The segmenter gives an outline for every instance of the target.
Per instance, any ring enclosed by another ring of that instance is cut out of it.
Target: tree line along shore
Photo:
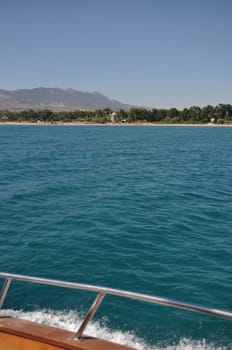
[[[11,122],[22,123],[49,123],[53,124],[64,123],[94,123],[98,124],[117,123],[136,124],[143,123],[176,124],[219,124],[232,125],[232,105],[228,104],[220,104],[215,106],[208,105],[204,107],[193,106],[179,110],[175,108],[165,109],[155,109],[133,108],[128,111],[122,110],[115,112],[108,108],[102,109],[98,109],[94,111],[79,110],[69,111],[53,111],[48,109],[36,110],[24,110],[20,111],[0,110],[0,122],[3,123]]]

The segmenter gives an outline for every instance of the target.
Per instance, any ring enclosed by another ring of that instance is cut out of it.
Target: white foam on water
[[[168,345],[164,347],[159,347],[147,343],[141,338],[135,335],[132,331],[128,332],[109,329],[106,325],[106,319],[101,321],[90,322],[85,332],[85,334],[100,338],[131,347],[132,347],[138,350],[226,350],[226,347],[216,347],[212,344],[207,344],[205,340],[197,341],[193,341],[185,338],[181,339],[177,345]],[[1,314],[9,316],[16,317],[52,326],[57,327],[71,331],[76,331],[83,318],[81,314],[74,310],[64,311],[57,311],[48,309],[44,309],[35,311],[28,311],[7,309],[5,310],[1,310]]]

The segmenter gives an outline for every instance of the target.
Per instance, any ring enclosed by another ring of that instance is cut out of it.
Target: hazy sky
[[[0,0],[0,88],[12,90],[19,88],[32,88],[40,86],[66,88],[74,88],[78,90],[91,92],[98,91],[112,98],[131,104],[155,107],[173,107],[182,108],[186,106],[225,103],[232,103],[232,0]]]

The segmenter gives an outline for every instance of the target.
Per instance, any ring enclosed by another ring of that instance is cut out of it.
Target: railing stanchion
[[[1,308],[3,304],[9,288],[10,286],[11,280],[13,279],[9,278],[6,278],[3,285],[0,295],[0,308]]]
[[[95,299],[86,316],[84,320],[80,326],[77,332],[76,333],[74,338],[77,339],[81,339],[84,331],[87,326],[87,325],[91,319],[92,319],[94,315],[101,303],[105,295],[105,293],[101,291],[100,291]]]

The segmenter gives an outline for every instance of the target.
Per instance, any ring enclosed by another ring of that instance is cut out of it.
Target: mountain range
[[[34,110],[45,109],[49,109],[54,111],[58,111],[65,110],[63,111],[78,110],[92,110],[108,108],[112,110],[120,110],[118,109],[128,110],[134,106],[126,104],[109,98],[100,93],[96,92],[92,93],[88,92],[83,92],[73,89],[67,89],[51,88],[39,87],[32,89],[19,89],[12,91],[0,89],[0,110],[12,110],[16,111],[32,109]]]

